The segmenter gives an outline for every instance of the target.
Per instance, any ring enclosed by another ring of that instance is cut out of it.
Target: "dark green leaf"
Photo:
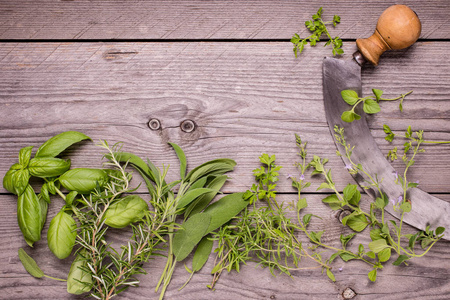
[[[174,143],[170,143],[169,141],[169,145],[171,145],[175,151],[177,155],[180,162],[180,175],[181,179],[184,179],[186,175],[186,171],[187,163],[186,157],[184,152],[181,148],[181,147]]]
[[[26,168],[31,158],[31,154],[33,146],[28,146],[30,147],[25,147],[20,150],[19,153],[19,164],[24,168]]]
[[[50,203],[51,202],[47,183],[44,183],[41,188],[41,191],[39,195],[38,196],[40,197],[48,203]]]
[[[373,114],[377,113],[381,110],[379,104],[375,101],[371,99],[368,99],[364,101],[363,108],[364,112],[365,112],[368,114]]]
[[[195,272],[199,271],[204,265],[207,261],[211,253],[213,246],[213,240],[208,239],[208,235],[202,238],[202,239],[199,243],[196,250],[194,254],[192,265],[192,271]]]
[[[122,228],[127,226],[142,219],[145,215],[148,210],[147,202],[140,197],[136,195],[128,195],[111,205],[107,210],[104,216],[105,220],[105,224],[111,227],[116,228]]]
[[[217,194],[225,183],[228,178],[226,175],[216,176],[209,184],[205,187],[214,190],[199,197],[190,204],[187,208],[184,214],[186,218],[190,216],[200,212],[207,207],[212,200]]]
[[[195,168],[189,172],[186,176],[186,180],[191,182],[195,181],[199,178],[207,175],[211,175],[211,173],[222,173],[217,175],[222,175],[227,172],[232,171],[236,164],[235,160],[223,158],[221,159],[217,159],[209,161]]]
[[[443,227],[437,227],[435,231],[435,235],[438,236],[444,233],[445,232],[445,228]]]
[[[30,185],[28,185],[24,192],[18,197],[17,210],[17,214],[19,226],[26,241],[28,245],[32,247],[35,241],[40,240],[41,236],[42,222],[41,205],[38,198]]]
[[[344,111],[341,116],[341,119],[345,122],[350,123],[361,118],[361,116],[357,114],[352,111]]]
[[[85,270],[89,267],[87,266],[88,261],[86,255],[86,250],[82,249],[78,254],[72,264],[70,270],[68,274],[67,285],[67,292],[71,294],[82,294],[90,291],[94,282],[90,273]]]
[[[64,160],[57,158],[48,157],[44,157],[36,158],[36,157],[30,160],[28,168],[32,176],[40,177],[42,178],[59,176],[65,172],[69,169],[71,164],[69,160]]]
[[[312,215],[313,214],[305,214],[302,219],[303,225],[306,227],[309,223],[311,219]]]
[[[83,140],[87,139],[91,140],[91,138],[80,132],[74,131],[68,131],[57,135],[47,140],[44,144],[40,146],[36,153],[35,157],[55,157],[63,151],[72,145]]]
[[[354,259],[358,258],[353,254],[347,252],[343,252],[338,255],[340,256],[342,260],[346,262],[353,259]]]
[[[76,191],[81,194],[89,193],[94,190],[97,186],[102,187],[107,183],[109,179],[108,175],[103,169],[76,168],[66,172],[60,176],[59,181],[63,187],[70,191]]]
[[[404,262],[409,259],[409,257],[405,255],[399,255],[399,256],[395,262],[393,262],[393,266],[394,265],[398,266]]]
[[[351,239],[357,234],[355,233],[351,233],[351,234],[344,236],[341,234],[340,236],[340,240],[342,245],[345,250],[346,246]]]
[[[65,201],[67,206],[69,206],[73,204],[73,202],[78,194],[79,193],[75,191],[71,191],[71,193],[70,191],[66,197]]]
[[[77,233],[76,232],[76,222],[69,214],[65,213],[63,208],[53,219],[50,224],[47,236],[48,246],[55,256],[61,259],[67,258],[71,254],[75,241]]]
[[[347,104],[352,105],[356,104],[358,102],[359,98],[357,92],[353,90],[344,90],[340,92],[343,99]]]
[[[204,214],[207,214],[211,216],[211,221],[207,233],[215,230],[230,220],[246,207],[247,207],[250,202],[243,199],[243,193],[235,193],[226,196],[222,198],[216,202],[212,204],[205,209]]]
[[[31,257],[21,248],[19,248],[18,253],[19,258],[26,271],[31,275],[36,278],[42,278],[44,275],[43,271],[40,269],[35,260]]]
[[[391,134],[392,132],[389,126],[385,124],[383,124],[383,129],[386,134]]]
[[[191,252],[195,246],[199,243],[202,238],[207,232],[209,225],[210,227],[211,216],[204,213],[194,215],[188,219],[174,235],[173,240],[173,252],[175,256],[177,261],[181,261],[185,259]]]

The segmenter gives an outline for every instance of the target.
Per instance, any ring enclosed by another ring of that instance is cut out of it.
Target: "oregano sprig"
[[[372,89],[373,95],[362,98],[358,96],[357,92],[353,90],[345,90],[341,91],[341,95],[343,99],[347,104],[352,105],[351,109],[342,113],[341,118],[344,121],[350,123],[361,118],[361,116],[355,112],[356,107],[361,103],[363,104],[363,109],[365,113],[370,114],[374,114],[378,113],[381,109],[379,105],[379,101],[393,101],[400,100],[399,109],[403,112],[403,102],[406,96],[412,93],[412,91],[401,95],[395,98],[382,98],[383,91],[378,89]]]
[[[323,10],[321,6],[315,15],[313,15],[311,20],[305,22],[305,26],[313,33],[310,36],[303,39],[300,38],[299,34],[295,33],[291,40],[294,45],[293,50],[296,58],[303,50],[305,45],[309,42],[310,46],[315,46],[317,42],[319,42],[322,35],[325,33],[328,39],[324,46],[332,45],[332,49],[333,55],[341,55],[345,52],[342,48],[342,41],[339,36],[332,38],[331,36],[326,26],[326,25],[331,24],[335,27],[340,21],[340,17],[334,14],[333,21],[323,22],[322,15]]]

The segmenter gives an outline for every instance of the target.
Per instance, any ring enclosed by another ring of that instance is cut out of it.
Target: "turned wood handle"
[[[357,39],[356,43],[359,50],[366,60],[375,65],[377,65],[381,54],[388,50],[396,50],[405,48],[411,46],[419,38],[421,31],[421,23],[416,13],[407,6],[403,5],[393,5],[386,9],[381,15],[378,20],[375,32],[372,36],[366,39]]]

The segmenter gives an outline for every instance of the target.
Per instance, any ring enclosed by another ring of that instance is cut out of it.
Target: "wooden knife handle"
[[[416,13],[407,6],[403,5],[393,5],[386,9],[381,15],[378,20],[375,32],[372,36],[366,39],[357,39],[356,43],[359,50],[366,60],[375,65],[377,65],[381,54],[388,50],[396,50],[405,48],[411,46],[419,38],[421,31],[421,23]]]

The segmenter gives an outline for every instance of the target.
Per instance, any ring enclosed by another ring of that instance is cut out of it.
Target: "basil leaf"
[[[70,270],[68,274],[67,285],[67,292],[71,294],[82,294],[90,291],[92,287],[93,283],[92,277],[90,273],[86,271],[88,268],[86,254],[86,249],[82,249],[78,254],[72,264]]]
[[[25,147],[20,150],[19,153],[19,164],[24,168],[26,168],[31,158],[31,154],[33,146],[28,146],[30,147]]]
[[[186,173],[187,162],[185,154],[181,148],[181,147],[174,143],[169,143],[171,142],[167,143],[172,146],[176,153],[180,162],[180,176],[183,181],[184,177],[185,179]]]
[[[148,210],[148,206],[146,202],[140,197],[136,195],[130,195],[121,199],[110,206],[107,210],[105,214],[105,224],[111,227],[116,228],[122,228],[127,226],[132,223],[136,222],[143,218]]]
[[[44,183],[41,188],[41,191],[38,197],[44,200],[48,203],[50,203],[51,202],[49,193],[48,189],[48,185],[45,183]]]
[[[177,205],[177,209],[179,209],[183,208],[189,204],[194,200],[200,196],[214,190],[207,188],[197,188],[199,189],[190,190],[185,193],[179,200]]]
[[[188,219],[174,235],[173,238],[173,252],[175,256],[177,261],[181,261],[185,259],[191,252],[195,246],[199,243],[202,238],[207,232],[211,220],[211,216],[207,214],[201,213],[195,215]]]
[[[15,163],[5,175],[3,179],[3,185],[5,189],[12,193],[16,195],[20,195],[24,192],[28,185],[30,177],[31,177],[29,172],[28,169],[15,169],[20,165],[16,164]]]
[[[70,215],[64,212],[64,208],[51,220],[47,236],[48,246],[55,256],[61,259],[67,258],[71,253],[74,246],[77,233],[76,232],[76,222]]]
[[[194,254],[192,265],[192,271],[195,272],[200,271],[201,269],[207,261],[211,253],[213,246],[213,241],[208,238],[208,236],[204,236],[198,245],[196,250]]]
[[[203,195],[199,197],[190,204],[187,208],[184,214],[186,218],[192,215],[196,214],[200,212],[207,207],[212,200],[217,194],[225,183],[229,176],[223,175],[214,178],[206,187],[211,189],[214,190],[210,192]]]
[[[356,104],[359,98],[357,92],[353,90],[345,90],[341,91],[341,96],[343,99],[347,104],[352,105]]]
[[[65,199],[66,205],[68,206],[72,205],[73,202],[78,194],[78,192],[74,191],[72,191],[68,193]]]
[[[34,242],[40,240],[41,236],[42,223],[41,206],[39,200],[34,191],[30,185],[28,185],[23,193],[19,195],[17,205],[18,205],[17,210],[18,223],[22,233],[28,245],[32,247]]]
[[[43,272],[39,267],[34,259],[27,254],[23,249],[24,248],[19,248],[18,253],[19,258],[26,271],[31,275],[36,278],[40,278],[44,277],[44,273]]]
[[[69,160],[64,160],[57,158],[44,157],[42,158],[34,158],[30,160],[28,168],[32,176],[40,177],[42,178],[59,176],[65,172],[69,169],[71,164]]]
[[[63,187],[70,191],[76,191],[79,193],[84,194],[89,193],[95,189],[97,185],[101,188],[107,183],[109,178],[107,174],[104,170],[100,169],[79,168],[75,168],[66,172],[59,177],[59,181]]]
[[[211,219],[207,233],[213,231],[232,219],[234,217],[241,211],[251,203],[243,198],[244,193],[240,193],[235,193],[225,196],[216,202],[207,207],[203,213],[211,216]]]
[[[45,199],[38,197],[39,202],[41,209],[41,230],[40,228],[41,232],[45,224],[47,217],[48,208],[48,204]]]
[[[365,112],[368,114],[373,114],[377,113],[381,110],[379,104],[375,101],[371,99],[368,99],[364,101],[363,108],[364,112]]]
[[[80,132],[74,131],[68,131],[57,135],[47,140],[44,144],[40,146],[35,155],[35,157],[55,157],[70,146],[76,143],[87,139],[91,140],[91,138]]]

